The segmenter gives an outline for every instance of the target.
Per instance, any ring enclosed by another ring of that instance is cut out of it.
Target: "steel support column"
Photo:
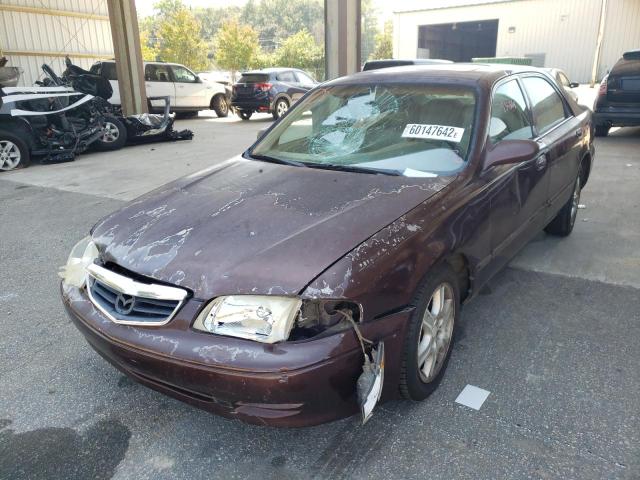
[[[325,70],[327,79],[335,78],[360,71],[361,65],[361,0],[324,0],[325,14]]]
[[[135,5],[135,0],[107,0],[115,57],[121,103],[124,115],[129,115],[147,112],[147,103],[144,78],[143,61],[140,45],[140,38]]]

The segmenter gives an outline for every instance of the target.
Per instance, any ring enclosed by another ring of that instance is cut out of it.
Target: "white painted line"
[[[472,385],[466,385],[456,399],[455,402],[473,409],[475,410],[479,410],[491,392]]]

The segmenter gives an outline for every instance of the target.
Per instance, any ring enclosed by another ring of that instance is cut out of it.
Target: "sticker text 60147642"
[[[402,137],[407,138],[414,138],[440,140],[450,141],[458,143],[460,142],[464,133],[465,129],[463,128],[439,125],[421,124],[407,124],[403,132]]]

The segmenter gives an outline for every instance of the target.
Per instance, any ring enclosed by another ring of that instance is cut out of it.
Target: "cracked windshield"
[[[313,93],[296,108],[254,148],[251,154],[256,157],[320,168],[330,168],[416,177],[429,177],[454,174],[465,166],[473,124],[475,98],[472,90],[448,86],[402,85],[351,85],[322,88]]]

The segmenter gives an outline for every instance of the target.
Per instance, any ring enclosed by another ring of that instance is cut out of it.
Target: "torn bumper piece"
[[[106,318],[88,299],[84,290],[63,286],[63,301],[70,318],[97,352],[121,371],[142,384],[192,405],[228,418],[236,418],[249,423],[282,427],[299,427],[319,424],[356,414],[359,410],[355,383],[362,372],[363,355],[353,329],[318,339],[276,344],[263,344],[246,340],[197,332],[191,329],[192,322],[203,305],[201,301],[188,300],[172,321],[161,328],[119,325]],[[402,346],[403,333],[410,311],[404,311],[372,322],[361,329],[372,338],[383,339],[388,352],[397,352]],[[397,383],[385,382],[382,400],[397,397]],[[398,370],[401,365],[387,362],[386,371]]]

